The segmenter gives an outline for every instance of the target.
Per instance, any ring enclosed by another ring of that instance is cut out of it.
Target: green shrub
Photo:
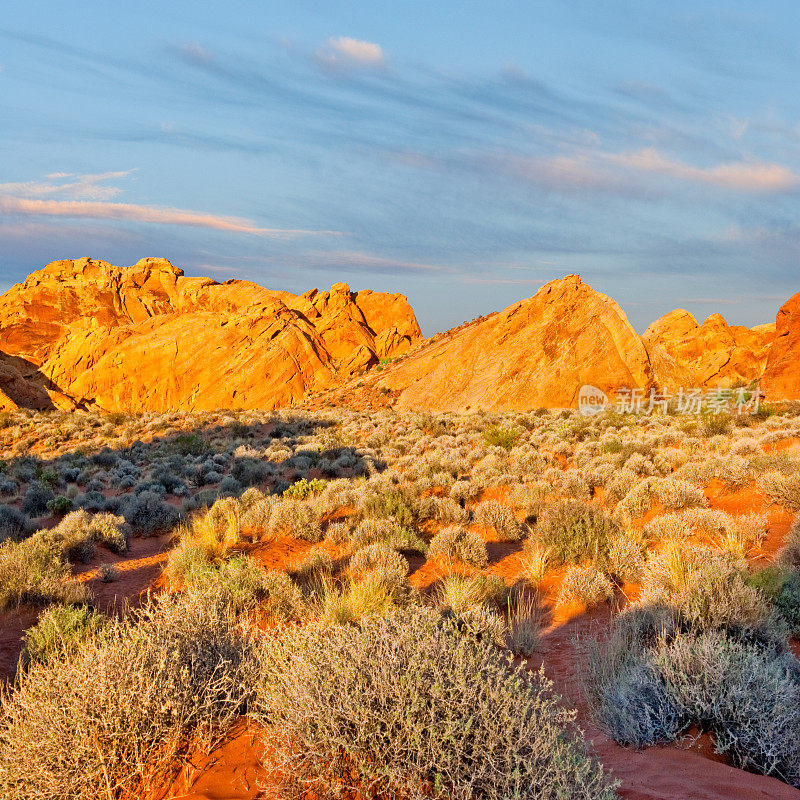
[[[0,609],[23,604],[46,605],[57,602],[78,603],[85,601],[88,591],[83,585],[70,582],[71,572],[62,550],[58,544],[38,536],[33,536],[18,543],[8,542],[0,543]]]
[[[461,634],[457,619],[447,620],[431,610],[417,609],[400,615],[363,621],[359,626],[305,626],[277,639],[267,649],[269,670],[259,692],[261,720],[282,730],[288,744],[279,755],[283,762],[270,774],[321,797],[344,792],[408,798],[472,798],[490,800],[503,798],[611,800],[615,795],[614,786],[597,762],[589,757],[573,727],[574,713],[563,709],[544,675],[513,667],[487,638]]]
[[[495,426],[487,429],[483,432],[483,438],[487,445],[501,447],[509,451],[514,447],[520,436],[520,431],[499,426]]]
[[[546,505],[538,519],[532,536],[537,541],[550,549],[551,565],[594,563],[601,567],[607,564],[612,543],[619,534],[619,524],[602,511],[575,499],[564,499]]]
[[[62,495],[60,495],[47,502],[47,509],[53,514],[57,516],[62,516],[73,510],[73,503],[71,499]]]
[[[107,623],[107,618],[90,610],[84,606],[71,606],[55,605],[42,612],[36,624],[23,634],[24,649],[21,658],[23,665],[38,664],[46,664],[56,659],[64,659],[73,657],[85,640],[97,634]]]
[[[283,497],[298,499],[302,500],[310,496],[316,495],[322,492],[325,488],[325,482],[318,479],[313,479],[309,481],[304,478],[295,483],[283,492]]]
[[[201,455],[208,451],[208,446],[199,434],[193,433],[180,434],[170,441],[170,448],[175,452],[181,455]]]

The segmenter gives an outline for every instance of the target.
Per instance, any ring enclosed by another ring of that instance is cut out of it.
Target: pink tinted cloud
[[[247,219],[233,216],[223,216],[176,208],[112,202],[41,199],[0,194],[0,214],[122,220],[160,224],[197,227],[230,232],[275,237],[290,237],[308,235],[342,235],[337,231],[264,228]]]

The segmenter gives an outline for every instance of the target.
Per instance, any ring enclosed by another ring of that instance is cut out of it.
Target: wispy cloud
[[[85,200],[108,200],[118,195],[123,191],[119,187],[104,185],[104,182],[125,177],[131,174],[135,170],[127,170],[94,174],[78,174],[61,172],[48,174],[44,180],[10,183],[0,183],[0,195],[5,195],[28,198],[43,197],[53,197],[62,199]]]
[[[666,178],[685,184],[704,185],[727,191],[756,194],[789,193],[800,189],[800,174],[781,164],[756,161],[731,161],[706,167],[697,166],[665,155],[654,147],[622,152],[609,152],[594,150],[578,150],[571,153],[540,157],[530,157],[492,153],[487,155],[480,154],[464,157],[477,166],[519,177],[529,183],[552,190],[569,192],[584,191],[605,192],[634,195],[651,193],[659,187],[652,182],[652,178]],[[416,162],[423,163],[424,159],[420,156]]]
[[[195,227],[261,236],[289,238],[316,235],[341,236],[339,231],[273,228],[261,227],[250,219],[227,215],[218,215],[180,208],[107,201],[122,191],[119,187],[101,185],[102,181],[128,176],[133,170],[84,175],[74,175],[70,173],[51,173],[46,180],[0,184],[0,215],[10,215],[124,220],[136,222]]]
[[[383,50],[378,44],[349,37],[329,38],[325,45],[317,51],[317,58],[320,63],[330,67],[351,66],[355,65],[376,67],[384,65],[385,61]]]
[[[216,215],[177,208],[111,202],[43,200],[0,195],[0,214],[17,214],[22,215],[124,220],[128,221],[207,228],[222,231],[276,237],[291,237],[313,235],[325,235],[340,236],[342,232],[321,230],[266,228],[257,226],[253,221],[241,217]]]

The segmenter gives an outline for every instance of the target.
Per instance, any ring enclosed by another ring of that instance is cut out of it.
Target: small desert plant
[[[520,526],[509,507],[497,501],[485,501],[474,508],[474,519],[477,524],[492,529],[501,541],[517,541],[520,537]]]
[[[532,592],[523,590],[515,593],[508,601],[508,633],[506,641],[507,648],[515,655],[531,656],[539,645],[541,639],[542,613],[537,598]]]
[[[317,549],[313,549],[307,553],[297,565],[293,567],[292,572],[299,578],[306,580],[324,575],[329,575],[333,569],[333,561],[330,555],[323,550]]]
[[[302,500],[320,493],[325,489],[325,482],[318,479],[313,479],[309,481],[304,478],[295,483],[283,492],[283,497]]]
[[[567,567],[559,593],[559,603],[578,602],[589,607],[613,598],[613,583],[603,571],[591,564],[580,566],[572,564]]]
[[[499,426],[495,426],[484,431],[482,436],[487,445],[501,447],[509,451],[513,448],[520,436],[520,431]]]
[[[611,800],[615,789],[573,730],[574,713],[563,710],[543,674],[514,669],[489,638],[462,633],[457,619],[448,620],[431,610],[417,609],[404,614],[366,620],[357,626],[305,626],[274,640],[269,648],[269,678],[260,685],[261,718],[280,727],[286,738],[278,780],[289,781],[299,789],[326,796],[346,791],[410,798],[474,798],[492,800],[509,797]]]
[[[100,581],[104,583],[109,583],[118,580],[120,576],[120,570],[114,563],[102,563],[97,570],[97,576]]]
[[[428,558],[438,558],[460,562],[480,568],[485,567],[488,563],[488,556],[485,543],[476,533],[460,526],[449,526],[436,534],[429,545]]]
[[[800,511],[800,471],[787,474],[779,471],[772,471],[761,476],[760,483],[762,489],[774,502],[794,512]]]
[[[269,532],[273,534],[283,533],[297,539],[301,539],[313,543],[319,542],[322,538],[322,532],[319,519],[313,508],[303,501],[294,499],[284,499],[273,504],[268,526]]]
[[[83,585],[68,582],[72,574],[61,547],[54,541],[35,535],[18,543],[6,542],[0,544],[0,609],[23,604],[45,605],[56,602],[79,603],[86,600],[87,591]]]
[[[26,667],[32,664],[46,664],[56,659],[72,658],[78,651],[85,640],[95,635],[107,625],[107,618],[90,610],[84,606],[73,606],[55,605],[42,612],[36,624],[23,634],[24,649],[21,658],[21,663]]]
[[[528,539],[525,543],[524,553],[520,558],[520,573],[522,578],[534,588],[540,584],[544,577],[551,561],[551,549],[534,540]]]
[[[550,549],[554,566],[565,564],[580,564],[589,561],[604,565],[608,558],[611,545],[619,531],[619,526],[613,519],[603,512],[577,500],[560,500],[545,506],[537,521],[533,534],[533,539]]]
[[[3,698],[0,726],[0,795],[11,800],[90,800],[141,792],[150,777],[170,771],[178,755],[189,747],[210,748],[242,713],[252,695],[259,672],[255,644],[212,595],[165,596],[137,613],[133,622],[114,622],[98,635],[86,639],[72,657],[32,666],[15,689]]]

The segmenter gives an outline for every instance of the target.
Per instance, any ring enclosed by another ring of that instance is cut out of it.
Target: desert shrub
[[[623,498],[618,503],[617,510],[620,514],[627,515],[634,518],[643,516],[650,508],[652,504],[652,497],[654,492],[657,479],[653,478],[647,478],[634,484]]]
[[[271,590],[275,585],[274,577],[251,559],[242,555],[236,555],[229,559],[215,564],[196,562],[183,575],[186,588],[190,592],[205,594],[212,594],[234,614],[248,613],[263,603],[271,613],[277,600],[271,597]],[[283,601],[279,601],[276,605],[281,606]]]
[[[551,552],[549,548],[540,543],[535,540],[527,539],[524,545],[524,552],[520,559],[520,573],[523,579],[533,587],[537,587],[541,582],[551,562]]]
[[[510,508],[504,504],[497,501],[485,501],[474,508],[474,521],[479,525],[492,529],[501,541],[517,541],[520,537],[520,526]]]
[[[343,521],[329,523],[325,531],[325,539],[337,545],[345,544],[350,539],[350,529],[348,523]]]
[[[481,488],[478,483],[468,480],[456,480],[450,488],[449,493],[450,498],[460,504],[475,499],[480,493]]]
[[[325,488],[325,482],[318,479],[314,479],[309,481],[304,478],[295,483],[282,493],[284,497],[298,499],[302,500],[310,496],[316,495],[322,492]]]
[[[591,606],[613,598],[613,584],[607,575],[595,565],[589,564],[582,566],[571,564],[567,567],[560,589],[558,599],[559,603],[578,602]]]
[[[51,488],[45,484],[38,481],[33,481],[29,486],[25,493],[21,508],[22,512],[30,516],[38,516],[44,514],[47,510],[47,505],[55,496]]]
[[[619,531],[618,523],[602,511],[591,507],[578,500],[567,499],[556,501],[544,507],[538,519],[532,535],[533,539],[550,549],[553,566],[572,563],[579,564],[589,561],[602,565],[607,562],[611,545]]]
[[[69,582],[71,573],[61,547],[54,541],[36,535],[17,543],[8,541],[0,544],[0,609],[23,604],[45,605],[56,602],[77,603],[85,601],[88,592],[84,586]]]
[[[727,434],[730,432],[733,420],[730,414],[726,413],[708,413],[702,415],[702,421],[701,428],[703,436],[707,437],[719,436]]]
[[[97,572],[97,576],[100,581],[104,583],[109,583],[118,580],[120,576],[119,568],[114,563],[104,563],[99,565]]]
[[[776,556],[777,563],[800,571],[800,515],[794,521],[784,540],[783,544]]]
[[[441,558],[460,562],[482,568],[488,564],[488,556],[484,542],[476,533],[460,526],[450,526],[437,533],[430,543],[428,550],[428,558]]]
[[[407,594],[406,580],[409,570],[409,563],[403,556],[383,542],[376,542],[357,551],[350,560],[349,567],[352,572],[360,573],[373,582],[378,583],[385,587],[392,598],[397,601]]]
[[[434,519],[444,523],[466,523],[469,518],[468,512],[455,500],[450,497],[444,497],[428,496],[417,500],[414,504],[416,515],[419,520]]]
[[[73,502],[70,498],[60,495],[55,497],[47,503],[47,509],[53,514],[57,516],[62,516],[73,509]]]
[[[60,547],[68,558],[73,559],[78,558],[87,563],[94,554],[96,543],[100,543],[119,555],[127,550],[127,539],[124,518],[107,513],[91,515],[82,509],[68,513],[53,529],[39,532],[38,536],[54,542]]]
[[[46,664],[56,659],[72,658],[80,648],[84,641],[100,632],[107,625],[107,619],[104,615],[98,614],[83,606],[73,606],[55,605],[42,612],[36,624],[23,633],[24,646],[20,661],[26,668],[33,664]]]
[[[542,613],[538,600],[532,592],[518,589],[508,601],[508,631],[506,639],[506,645],[513,654],[528,657],[533,654],[541,641]]]
[[[169,530],[178,523],[180,515],[176,508],[165,502],[159,494],[150,490],[145,490],[130,498],[121,508],[124,518],[134,529],[139,531],[146,536],[150,536],[160,532]]]
[[[763,491],[776,503],[792,511],[800,511],[800,471],[787,474],[779,471],[771,471],[761,476],[760,485]]]
[[[150,776],[160,774],[173,765],[175,756],[189,747],[210,747],[242,713],[250,699],[259,672],[254,643],[212,595],[168,596],[138,612],[133,623],[113,622],[102,634],[88,639],[72,658],[32,666],[16,689],[3,698],[0,720],[0,794],[10,800],[89,800],[137,793]]]
[[[800,575],[793,569],[777,563],[766,567],[756,572],[747,579],[747,583],[761,592],[786,622],[792,634],[796,637],[800,631]]]
[[[788,653],[781,654],[757,645],[731,639],[720,631],[708,631],[701,634],[684,634],[654,651],[652,662],[665,684],[667,693],[681,711],[686,723],[705,724],[712,731],[718,751],[727,752],[737,767],[777,777],[795,786],[800,785],[800,749],[797,743],[796,732],[800,723],[800,664]]]
[[[305,580],[330,574],[333,570],[333,558],[325,551],[317,548],[310,551],[293,567],[292,572],[296,577]]]
[[[493,606],[499,610],[506,610],[509,596],[509,590],[500,576],[481,573],[470,576],[452,574],[444,576],[435,586],[435,597],[438,604],[441,608],[449,609],[461,615],[474,606],[482,605]]]
[[[380,520],[367,518],[358,523],[350,538],[350,549],[354,552],[371,544],[380,542],[399,552],[411,554],[415,553],[425,555],[428,550],[428,545],[413,530],[400,526],[392,520]]]
[[[8,539],[15,541],[19,541],[26,536],[29,530],[29,524],[27,516],[12,506],[4,504],[0,504],[0,543]]]
[[[265,462],[251,457],[238,457],[233,459],[231,466],[231,476],[242,486],[251,486],[263,482],[267,478],[270,473],[270,468]]]
[[[208,450],[208,446],[198,433],[184,433],[176,436],[169,443],[170,449],[179,454],[185,456],[192,455],[196,456],[204,454]]]
[[[643,542],[634,536],[626,533],[622,533],[614,539],[609,549],[608,569],[611,574],[623,580],[637,582],[641,580],[645,563]]]
[[[461,634],[457,620],[447,620],[431,610],[419,609],[405,614],[367,620],[356,626],[305,626],[275,640],[268,649],[269,677],[260,687],[262,721],[277,725],[288,738],[280,773],[304,789],[323,796],[347,791],[413,798],[591,798],[597,800],[614,797],[614,788],[598,763],[591,760],[573,728],[574,712],[563,710],[544,675],[514,668],[487,638]]]
[[[486,429],[483,433],[483,438],[487,445],[501,447],[509,452],[512,449],[520,437],[520,431],[500,426],[496,426]]]
[[[664,478],[657,481],[654,486],[654,492],[666,509],[676,509],[689,508],[708,505],[708,501],[701,489],[687,482],[671,478]]]
[[[321,540],[322,536],[321,526],[318,517],[313,508],[301,500],[289,499],[284,499],[273,504],[268,525],[269,532],[274,534],[284,533],[294,538],[304,540],[315,543]]]
[[[414,510],[402,492],[394,487],[368,496],[359,505],[361,511],[364,516],[380,519],[391,519],[400,525],[407,526],[412,524],[414,519]]]

